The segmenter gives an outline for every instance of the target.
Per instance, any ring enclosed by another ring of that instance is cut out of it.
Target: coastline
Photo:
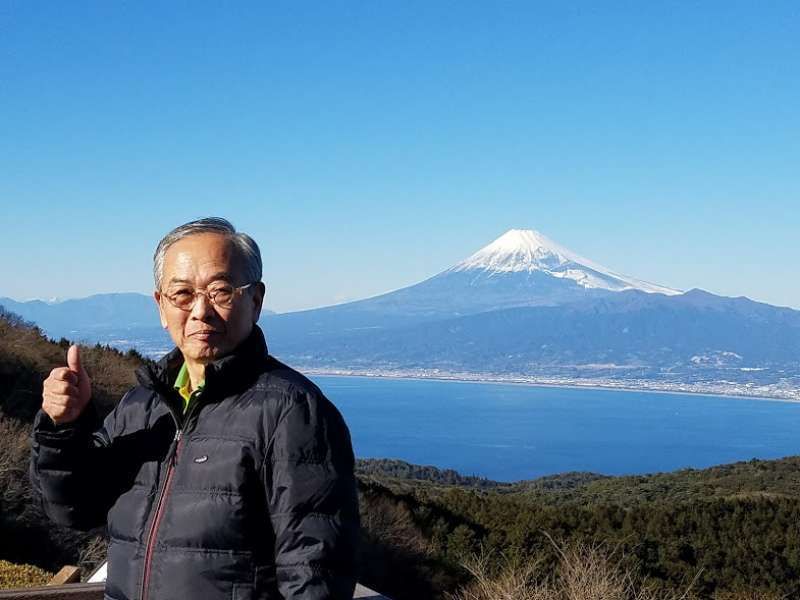
[[[472,377],[464,374],[444,374],[428,375],[416,373],[388,372],[324,369],[300,366],[305,374],[332,377],[357,377],[377,379],[431,381],[496,385],[516,385],[532,387],[631,392],[677,395],[691,395],[721,398],[793,403],[800,403],[800,389],[794,390],[796,396],[756,393],[750,394],[731,390],[721,391],[681,388],[676,384],[676,389],[665,389],[653,381],[653,385],[619,385],[591,380],[584,384],[573,380],[558,381],[548,378],[544,380],[524,379],[517,377],[502,378],[476,374]]]

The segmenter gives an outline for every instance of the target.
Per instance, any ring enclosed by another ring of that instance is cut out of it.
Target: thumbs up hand
[[[69,423],[76,420],[84,410],[91,396],[91,381],[88,375],[81,365],[79,349],[76,345],[71,345],[67,353],[67,367],[58,367],[53,369],[43,384],[43,401],[42,408],[50,417],[55,424]]]

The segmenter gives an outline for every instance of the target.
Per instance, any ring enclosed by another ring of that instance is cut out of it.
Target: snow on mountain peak
[[[491,243],[457,265],[453,270],[463,270],[477,268],[499,272],[509,272],[538,270],[542,267],[549,268],[565,264],[574,258],[572,253],[549,239],[537,231],[531,230],[511,229]]]
[[[558,278],[573,280],[583,287],[620,291],[630,289],[637,289],[645,292],[675,295],[683,292],[618,274],[573,252],[534,230],[511,229],[489,244],[448,270],[452,272],[469,271],[479,271],[491,274],[497,274],[539,271]]]

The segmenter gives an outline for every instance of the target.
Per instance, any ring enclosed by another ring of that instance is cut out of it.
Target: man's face
[[[177,308],[166,298],[172,291],[205,290],[226,284],[237,287],[251,282],[245,281],[244,265],[232,242],[222,235],[211,233],[203,233],[188,236],[172,244],[165,253],[161,289],[153,293],[158,306],[162,326],[169,331],[171,337],[187,361],[196,363],[205,364],[230,353],[248,336],[259,317],[263,300],[264,288],[260,282],[234,294],[232,307],[226,309],[213,304],[206,295],[198,294],[194,306],[188,311]]]

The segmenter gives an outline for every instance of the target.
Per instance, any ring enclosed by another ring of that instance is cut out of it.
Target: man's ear
[[[163,309],[161,301],[161,293],[158,291],[154,291],[153,296],[158,308],[160,320],[163,329],[167,329],[167,321]]]
[[[259,280],[254,286],[252,297],[254,313],[253,323],[257,322],[260,317],[265,296],[266,290],[265,284]]]

